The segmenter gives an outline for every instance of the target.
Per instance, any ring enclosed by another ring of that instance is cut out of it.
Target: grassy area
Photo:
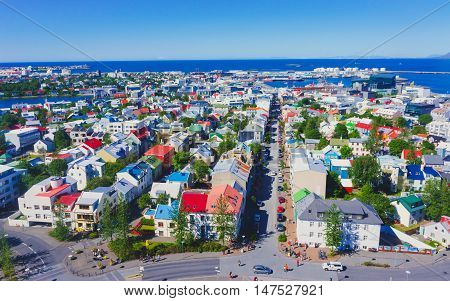
[[[366,261],[362,263],[363,266],[374,267],[389,268],[390,266],[389,264],[385,264],[377,263],[370,261]]]
[[[424,240],[426,241],[422,241],[426,244],[434,248],[438,248],[436,247],[440,246],[440,243],[436,241],[430,240]]]
[[[393,227],[398,230],[402,232],[408,232],[419,229],[420,228],[420,224],[415,224],[408,227],[405,226],[400,224],[394,224]]]
[[[141,231],[155,231],[156,227],[155,226],[147,225],[141,225],[138,230]]]

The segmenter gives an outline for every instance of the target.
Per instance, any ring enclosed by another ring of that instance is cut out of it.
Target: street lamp
[[[406,272],[405,270],[406,276],[406,280],[409,281],[409,276],[411,273],[408,269]]]

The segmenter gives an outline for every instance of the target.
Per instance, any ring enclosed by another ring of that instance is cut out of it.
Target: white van
[[[322,264],[322,268],[326,271],[336,271],[340,272],[344,270],[344,266],[339,262],[327,262],[329,263],[324,263]]]

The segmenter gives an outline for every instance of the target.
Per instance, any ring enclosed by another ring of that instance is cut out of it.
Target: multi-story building
[[[397,220],[403,225],[407,227],[420,222],[424,219],[425,213],[425,205],[419,197],[415,195],[410,195],[408,196],[399,198],[391,203],[395,207]]]
[[[354,157],[365,156],[370,154],[370,152],[366,149],[365,144],[365,143],[367,139],[363,138],[351,138],[350,137],[348,146],[352,149],[352,153]]]
[[[429,135],[432,135],[444,137],[450,137],[450,122],[442,121],[432,121],[432,122],[426,125],[426,129]]]
[[[97,177],[103,177],[105,169],[105,164],[99,157],[93,156],[88,158],[81,158],[74,161],[70,162],[68,168],[67,175],[73,178],[77,181],[77,189],[81,191],[85,189],[87,184],[90,179]]]
[[[32,186],[23,196],[18,198],[19,209],[24,217],[26,218],[28,225],[39,224],[47,225],[51,226],[55,224],[56,221],[53,212],[55,203],[61,195],[67,194],[71,194],[76,191],[76,180],[70,177],[50,177]]]
[[[314,193],[304,193],[302,200],[296,202],[295,207],[295,217],[297,225],[297,241],[300,243],[318,247],[322,246],[326,246],[325,234],[326,222],[326,215],[331,206],[335,205],[340,212],[343,221],[342,228],[341,248],[356,250],[360,249],[367,250],[370,248],[378,248],[380,239],[380,233],[382,221],[374,209],[370,206],[356,199],[350,200],[324,200]]]
[[[5,134],[5,142],[9,142],[15,146],[15,148],[16,152],[20,152],[23,149],[30,146],[34,145],[41,137],[40,133],[38,129],[39,128],[24,128],[12,130],[6,133]]]
[[[442,216],[439,222],[430,222],[420,227],[420,234],[426,238],[435,241],[448,248],[450,245],[450,217],[446,216]]]
[[[125,179],[130,183],[137,188],[137,194],[140,195],[144,192],[149,189],[152,183],[152,169],[148,164],[143,161],[139,161],[139,162],[127,165],[126,167],[121,170],[116,174],[117,180]]]
[[[173,156],[175,155],[175,151],[174,147],[166,145],[156,145],[151,148],[145,152],[144,156],[153,156],[160,160],[162,163],[164,172],[171,169]]]
[[[0,208],[3,208],[10,204],[14,203],[20,195],[20,189],[19,185],[22,172],[14,169],[15,168],[4,165],[0,165]]]
[[[326,193],[326,188],[327,170],[322,161],[306,157],[302,154],[298,154],[292,153],[290,160],[290,181],[293,192],[303,188],[306,188],[324,198]]]
[[[123,121],[109,122],[107,125],[107,132],[111,134],[118,133],[128,134],[134,131],[139,131],[146,126],[145,121],[146,120],[125,120],[127,121]]]

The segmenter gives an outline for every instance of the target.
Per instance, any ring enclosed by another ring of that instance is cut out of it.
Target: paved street
[[[203,276],[207,276],[218,275],[217,270],[219,266],[219,258],[213,258],[211,259],[200,259],[177,262],[163,263],[165,262],[144,265],[144,273],[143,280],[151,280],[155,281],[168,280],[177,280],[183,278],[187,278]]]

